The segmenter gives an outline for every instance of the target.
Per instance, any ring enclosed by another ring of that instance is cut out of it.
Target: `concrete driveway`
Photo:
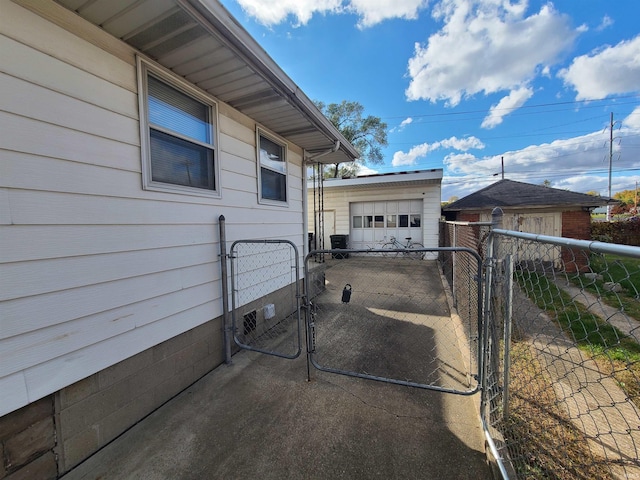
[[[478,418],[478,396],[463,396],[384,383],[311,370],[311,381],[307,381],[307,362],[304,354],[293,361],[247,351],[242,351],[233,356],[233,364],[220,366],[65,476],[65,480],[90,479],[375,479],[492,479],[484,450],[484,440]],[[397,361],[411,364],[403,354],[402,348]],[[415,357],[415,351],[405,351],[406,356]]]

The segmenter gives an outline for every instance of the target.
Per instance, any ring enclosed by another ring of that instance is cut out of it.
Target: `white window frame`
[[[142,164],[142,177],[143,189],[147,190],[217,198],[221,198],[220,181],[220,165],[218,143],[218,106],[216,101],[192,85],[164,69],[139,56],[137,62],[138,84]],[[158,127],[154,127],[155,131],[169,134],[179,139],[210,149],[213,154],[213,161],[212,170],[214,181],[214,189],[208,189],[190,186],[154,181],[152,175],[150,132],[151,127],[149,122],[148,107],[148,80],[149,75],[201,103],[209,108],[211,143],[203,143],[175,132]]]
[[[258,127],[256,130],[256,155],[258,194],[258,203],[262,204],[280,206],[289,206],[289,189],[288,160],[287,158],[288,146],[287,143],[264,130]],[[262,168],[264,168],[284,176],[285,180],[285,200],[280,200],[265,198],[263,198],[262,187]],[[282,152],[285,171],[281,172],[261,163],[260,148],[260,141],[261,137],[264,137],[282,148]]]

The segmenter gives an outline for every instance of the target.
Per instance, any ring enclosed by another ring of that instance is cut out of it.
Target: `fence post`
[[[505,259],[506,264],[505,269],[506,284],[505,305],[504,334],[503,384],[503,419],[506,421],[509,415],[509,393],[510,371],[510,355],[512,327],[513,297],[513,256],[509,253]]]
[[[223,317],[223,339],[225,355],[225,364],[232,364],[231,347],[231,336],[232,326],[230,325],[228,309],[228,297],[229,293],[228,284],[227,261],[228,257],[226,247],[226,234],[225,219],[224,215],[220,215],[219,220],[220,243],[221,275],[222,295]]]
[[[479,344],[479,371],[481,375],[480,383],[481,387],[481,417],[485,419],[487,404],[489,400],[488,382],[489,380],[489,368],[492,358],[489,356],[495,354],[494,350],[496,346],[491,344],[489,337],[490,330],[489,323],[492,316],[491,310],[492,306],[491,298],[494,293],[494,280],[496,260],[497,242],[495,235],[490,232],[488,240],[485,262],[484,289],[483,296],[484,300],[482,320],[482,324],[478,330],[481,337]],[[491,230],[501,227],[503,212],[501,208],[497,207],[492,210],[492,221]]]

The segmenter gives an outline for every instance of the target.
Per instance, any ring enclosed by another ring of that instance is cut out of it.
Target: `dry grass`
[[[572,480],[577,479],[606,479],[613,478],[603,458],[597,458],[590,452],[585,434],[571,423],[567,414],[558,402],[550,379],[535,356],[532,346],[525,341],[512,344],[512,353],[510,415],[506,422],[498,428],[504,432],[509,446],[509,453],[519,478]]]

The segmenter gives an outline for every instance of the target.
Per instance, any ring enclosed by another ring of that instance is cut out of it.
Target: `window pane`
[[[209,115],[210,107],[188,96],[153,77],[148,75],[148,96],[149,122],[156,125],[176,132],[204,143],[212,144],[210,120]]]
[[[394,215],[387,215],[387,228],[396,228],[396,216]]]
[[[265,137],[260,136],[260,163],[262,167],[267,167],[279,172],[286,173],[286,166],[283,151],[283,147]]]
[[[398,215],[399,225],[399,227],[408,227],[408,215]]]
[[[354,216],[353,219],[353,228],[362,228],[362,217],[360,216]]]
[[[376,215],[374,218],[374,227],[377,228],[384,228],[384,216],[382,215]]]
[[[362,226],[365,228],[371,228],[373,223],[373,217],[369,215],[363,217],[364,221],[364,225]]]
[[[410,226],[413,227],[420,227],[421,223],[421,215],[419,214],[412,214],[411,217],[411,222]]]
[[[151,129],[150,134],[150,141],[152,176],[152,181],[210,189],[215,189],[215,181],[213,171],[213,151],[209,149]]]
[[[274,172],[266,168],[261,168],[261,192],[262,198],[266,199],[282,201],[286,201],[286,175]]]

